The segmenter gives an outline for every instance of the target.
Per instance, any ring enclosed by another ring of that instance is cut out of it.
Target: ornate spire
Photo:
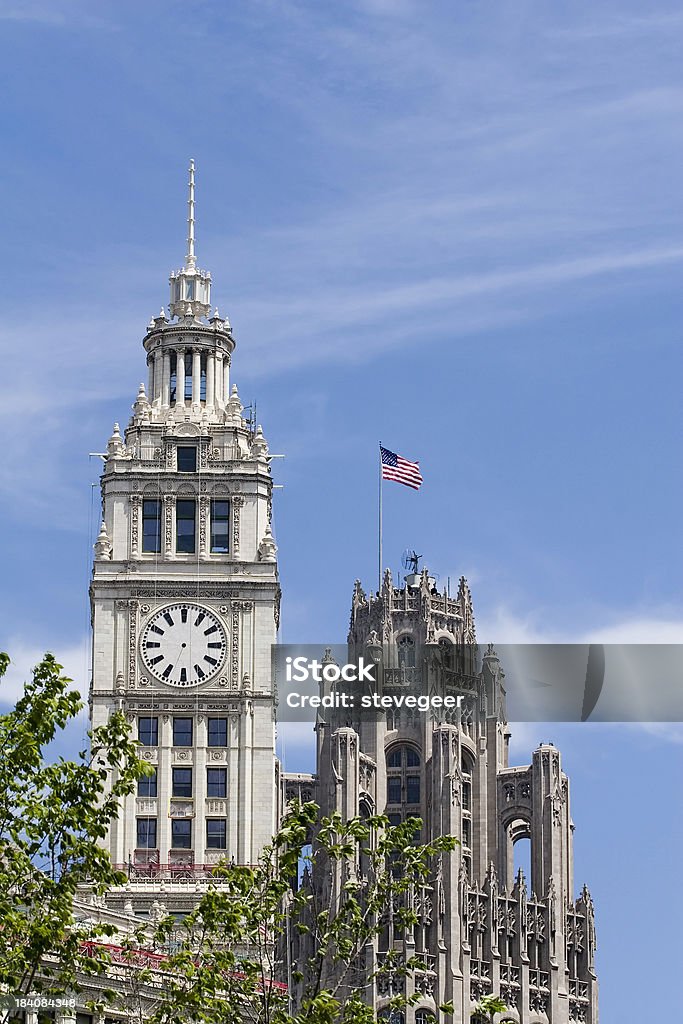
[[[189,190],[188,207],[188,252],[186,258],[186,267],[194,267],[196,262],[195,257],[195,238],[194,234],[195,224],[195,166],[193,158],[189,166],[189,179],[188,186]]]
[[[189,164],[188,199],[188,218],[187,254],[183,268],[171,273],[169,280],[170,286],[170,301],[169,308],[171,317],[188,317],[200,318],[208,316],[211,309],[210,298],[211,276],[209,272],[201,270],[196,266],[195,241],[195,170],[194,159]]]

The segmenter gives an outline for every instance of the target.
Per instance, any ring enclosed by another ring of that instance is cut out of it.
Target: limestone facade
[[[558,750],[550,743],[539,746],[528,765],[510,766],[508,756],[510,732],[506,723],[504,673],[492,646],[478,657],[471,594],[463,577],[455,596],[439,591],[425,569],[396,587],[388,570],[380,593],[367,595],[357,582],[353,594],[348,646],[351,663],[363,656],[378,665],[378,687],[386,695],[412,691],[463,697],[459,709],[425,713],[416,710],[363,712],[340,709],[319,713],[317,724],[317,776],[284,776],[285,793],[290,800],[312,790],[325,813],[338,812],[346,817],[385,813],[394,824],[413,816],[423,820],[421,840],[450,833],[461,841],[453,853],[443,854],[431,882],[411,894],[419,924],[407,931],[394,924],[392,908],[388,908],[383,933],[365,955],[364,974],[377,977],[367,992],[374,1009],[394,1024],[421,1024],[442,1019],[437,1006],[446,1001],[454,1002],[453,1024],[469,1024],[475,1003],[484,995],[499,994],[509,1010],[495,1019],[523,1024],[598,1024],[594,907],[587,887],[575,899],[569,785]],[[388,950],[400,949],[406,958],[418,955],[428,968],[406,978],[380,968]],[[323,905],[339,900],[344,880],[335,872],[311,882],[320,888]],[[522,839],[530,839],[531,878],[514,869],[513,846]],[[420,999],[403,1013],[389,1014],[388,1000],[400,992]],[[305,957],[307,938],[295,939],[294,959]]]
[[[229,321],[210,311],[210,275],[196,268],[194,256],[194,171],[191,166],[188,254],[183,269],[171,275],[170,318],[162,312],[150,322],[144,339],[149,385],[141,384],[123,435],[116,423],[107,446],[101,480],[102,523],[95,549],[91,589],[93,648],[90,708],[93,727],[106,720],[113,709],[122,709],[143,745],[143,756],[156,771],[127,801],[108,838],[113,861],[129,873],[128,891],[112,898],[112,905],[128,903],[140,917],[147,917],[161,886],[167,908],[181,913],[191,907],[195,888],[222,857],[251,864],[276,829],[278,792],[270,653],[278,628],[280,593],[276,547],[273,537],[271,456],[261,428],[246,416],[235,385],[230,386],[230,366],[235,343]]]

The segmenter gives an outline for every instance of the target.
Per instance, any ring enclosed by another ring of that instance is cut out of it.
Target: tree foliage
[[[86,882],[97,896],[126,879],[114,869],[103,843],[111,821],[118,815],[120,798],[134,789],[137,778],[148,769],[139,759],[124,716],[118,712],[89,735],[90,743],[73,761],[60,757],[51,763],[45,750],[84,705],[52,654],[47,654],[34,671],[13,711],[0,716],[0,983],[13,993],[36,991],[58,994],[77,987],[77,975],[102,971],[102,962],[83,941],[112,933],[107,926],[77,921],[73,910],[78,888]],[[10,659],[4,652],[0,656],[0,678],[5,675]]]
[[[98,898],[127,879],[113,867],[103,842],[122,800],[149,769],[139,758],[124,715],[118,712],[89,734],[89,746],[74,759],[50,760],[49,745],[84,706],[52,655],[47,654],[35,670],[14,710],[0,717],[0,992],[60,994],[77,991],[86,976],[101,975],[99,1009],[124,1009],[129,1018],[159,1024],[370,1024],[377,1018],[365,998],[374,976],[392,974],[391,992],[404,991],[402,980],[429,967],[418,955],[406,957],[390,950],[376,963],[371,952],[386,925],[389,906],[397,924],[407,930],[419,921],[412,904],[416,887],[433,882],[440,859],[454,849],[458,840],[447,835],[420,845],[418,818],[393,827],[385,816],[344,820],[338,813],[321,819],[315,803],[293,805],[255,867],[221,863],[192,911],[180,924],[173,916],[117,934],[112,926],[83,919],[76,906],[84,888]],[[115,962],[102,942],[108,938],[117,944],[116,989],[106,987]],[[479,1006],[483,1020],[506,1008],[491,996]],[[396,994],[386,1004],[399,1013],[419,997]],[[316,836],[301,885],[301,850]],[[287,950],[299,948],[300,960],[288,967]],[[10,658],[0,653],[0,679],[5,675]],[[447,1017],[454,1007],[444,1003],[439,1009]]]
[[[166,962],[165,990],[155,1003],[152,1020],[157,1024],[180,1024],[187,1021],[228,1024],[367,1024],[376,1018],[364,998],[368,984],[381,970],[405,977],[427,967],[419,955],[403,959],[391,954],[373,969],[363,958],[367,948],[385,927],[387,907],[395,906],[395,918],[406,928],[418,922],[410,897],[414,886],[430,882],[437,858],[456,847],[454,837],[441,837],[426,844],[415,843],[418,819],[393,827],[385,817],[343,819],[338,813],[319,821],[316,804],[294,805],[255,867],[224,864],[216,870],[216,878],[180,926],[171,916],[160,923],[155,938],[160,947],[177,946]],[[297,885],[301,851],[314,830],[316,839],[306,870],[318,880],[320,871],[339,881],[339,886]],[[304,959],[287,972],[285,949],[291,938],[299,936]],[[397,1010],[418,999],[397,994],[388,1005]]]

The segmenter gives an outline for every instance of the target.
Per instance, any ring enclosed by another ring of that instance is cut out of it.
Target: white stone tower
[[[181,912],[191,906],[191,893],[220,858],[252,864],[276,827],[276,776],[271,651],[278,625],[280,593],[275,545],[271,531],[272,485],[269,450],[261,428],[243,417],[243,407],[229,373],[235,343],[228,320],[210,312],[211,274],[196,267],[194,161],[189,173],[188,250],[183,268],[171,274],[169,318],[162,312],[151,321],[143,341],[148,367],[148,386],[141,384],[123,437],[116,423],[107,447],[101,483],[103,523],[96,543],[91,590],[93,649],[90,713],[93,726],[105,721],[113,709],[123,709],[156,774],[139,782],[138,793],[129,797],[108,838],[113,861],[129,871],[129,886],[112,900],[145,918],[163,890],[165,907]]]

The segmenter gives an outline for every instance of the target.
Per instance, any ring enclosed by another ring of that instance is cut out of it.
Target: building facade
[[[183,267],[170,275],[170,306],[151,321],[142,342],[148,367],[123,434],[116,424],[103,455],[101,529],[97,538],[91,586],[93,653],[90,708],[93,727],[117,709],[124,711],[153,770],[126,801],[108,839],[113,861],[127,872],[128,883],[107,897],[111,913],[142,919],[190,910],[218,860],[252,864],[272,835],[286,800],[303,796],[344,815],[387,813],[392,821],[420,816],[426,835],[455,834],[462,845],[442,858],[434,881],[413,895],[420,924],[405,934],[394,927],[390,907],[384,932],[368,955],[367,973],[379,972],[367,995],[380,1016],[404,981],[381,968],[383,955],[391,947],[421,953],[428,967],[405,983],[421,997],[400,1024],[429,1024],[441,1001],[454,1000],[454,1024],[469,1021],[473,1004],[484,994],[499,993],[511,1010],[504,1017],[525,1024],[598,1024],[593,905],[587,889],[575,900],[568,782],[557,750],[548,743],[534,752],[530,766],[510,767],[503,672],[493,648],[478,657],[471,596],[463,579],[456,597],[438,593],[427,571],[411,574],[397,587],[387,571],[380,593],[366,595],[358,582],[353,593],[349,647],[351,661],[370,651],[380,664],[381,687],[389,694],[410,685],[462,696],[462,706],[450,716],[382,712],[356,721],[332,712],[317,721],[317,773],[283,776],[275,755],[276,706],[270,659],[279,623],[280,585],[272,522],[272,457],[261,429],[245,412],[230,373],[235,342],[229,322],[210,307],[211,275],[196,266],[194,168],[191,164],[188,206],[188,248]],[[524,837],[531,840],[531,878],[514,872],[513,845]],[[341,894],[342,878],[316,880],[333,902]]]
[[[469,1023],[474,1005],[485,995],[499,995],[509,1009],[496,1019],[531,1024],[598,1024],[594,907],[586,886],[575,900],[569,786],[558,750],[551,744],[540,745],[527,766],[508,765],[509,730],[506,722],[504,674],[493,646],[478,656],[471,594],[462,578],[456,596],[438,592],[427,570],[406,576],[403,586],[395,586],[388,570],[380,593],[367,595],[357,581],[353,594],[349,638],[349,662],[364,657],[378,666],[378,691],[388,696],[409,692],[463,698],[453,711],[349,711],[344,708],[319,713],[317,724],[317,776],[284,776],[290,799],[311,785],[324,813],[340,812],[344,817],[386,814],[394,825],[411,817],[422,819],[422,840],[454,834],[461,842],[453,852],[441,855],[435,877],[410,895],[419,922],[411,929],[403,928],[388,906],[383,931],[365,955],[364,975],[375,978],[367,994],[378,1014],[395,1024],[425,1024],[440,1019],[438,1005],[452,1000],[455,1024]],[[421,959],[427,969],[407,975],[381,966],[390,950]],[[311,883],[320,887],[322,905],[339,902],[344,884],[338,870]],[[530,880],[514,868],[514,845],[530,839]],[[419,999],[401,1013],[387,1009],[390,998],[399,994]],[[295,958],[306,957],[305,935],[295,943]]]
[[[277,635],[280,595],[276,549],[271,529],[273,487],[268,446],[260,428],[245,417],[236,386],[230,383],[231,359],[235,344],[229,321],[210,309],[211,274],[196,268],[194,231],[194,165],[190,165],[188,251],[183,268],[171,274],[169,313],[153,318],[143,339],[148,385],[141,384],[123,436],[116,424],[107,446],[101,480],[102,524],[96,545],[91,588],[93,655],[90,707],[93,727],[101,724],[115,707],[125,712],[154,771],[128,799],[110,834],[111,859],[129,873],[129,888],[112,899],[143,917],[149,914],[163,884],[166,909],[181,912],[191,906],[193,882],[207,876],[221,857],[252,864],[276,827],[278,787],[275,758],[274,705],[270,674],[270,649]]]

